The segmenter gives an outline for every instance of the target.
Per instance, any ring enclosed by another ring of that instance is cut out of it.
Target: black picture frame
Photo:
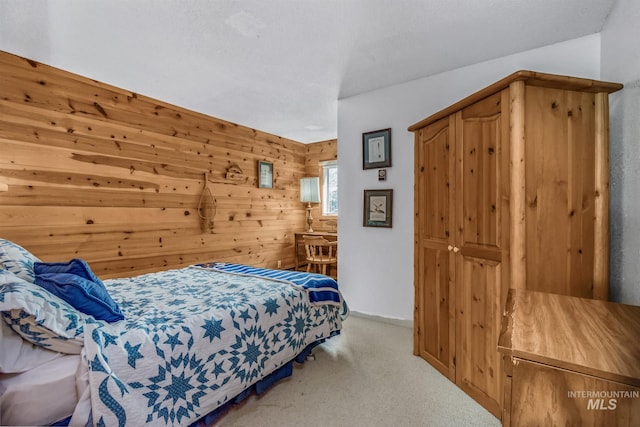
[[[265,161],[258,161],[258,188],[273,188],[273,163]]]
[[[384,189],[382,190],[364,190],[363,221],[363,226],[368,227],[375,227],[392,228],[393,200],[393,189]]]
[[[391,167],[391,128],[367,132],[362,134],[363,165],[363,169],[374,169],[378,168]]]

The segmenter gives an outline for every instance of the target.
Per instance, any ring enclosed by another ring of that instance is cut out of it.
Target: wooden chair
[[[303,242],[305,247],[307,267],[307,272],[310,272],[312,267],[314,267],[318,273],[327,275],[327,266],[334,265],[337,267],[337,241],[333,241],[331,242],[320,236],[303,236]]]

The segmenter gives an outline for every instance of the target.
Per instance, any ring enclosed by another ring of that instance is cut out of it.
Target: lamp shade
[[[316,203],[320,202],[319,179],[318,177],[308,177],[300,179],[300,201],[305,202]]]

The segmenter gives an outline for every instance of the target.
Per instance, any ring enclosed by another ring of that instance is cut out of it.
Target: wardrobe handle
[[[456,247],[453,248],[454,253],[455,253],[459,252],[460,248]]]
[[[451,245],[448,245],[448,250],[451,251],[455,248]]]

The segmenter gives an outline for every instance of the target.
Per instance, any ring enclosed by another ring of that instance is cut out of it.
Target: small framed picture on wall
[[[391,166],[391,128],[381,130],[363,133],[363,169],[371,169],[382,168]]]
[[[259,188],[273,188],[273,163],[264,161],[258,161],[258,184]]]
[[[381,227],[392,228],[393,189],[385,189],[383,190],[364,190],[363,226],[370,227]]]

